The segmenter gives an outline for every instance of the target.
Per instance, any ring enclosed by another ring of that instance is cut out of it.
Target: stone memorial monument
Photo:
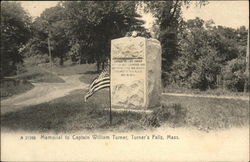
[[[127,110],[134,109],[147,109],[152,107],[156,107],[160,106],[161,86],[161,49],[160,42],[155,39],[149,39],[141,37],[125,37],[123,38],[115,39],[111,41],[111,85],[110,83],[111,91],[111,105],[112,109],[123,109]]]

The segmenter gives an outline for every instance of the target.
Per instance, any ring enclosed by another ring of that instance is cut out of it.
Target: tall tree
[[[33,38],[30,42],[29,45],[35,54],[44,53],[48,53],[47,42],[48,37],[51,39],[52,57],[60,57],[60,64],[63,64],[64,57],[70,57],[72,61],[80,63],[90,63],[97,62],[97,70],[103,68],[106,61],[110,54],[110,48],[112,39],[124,36],[128,32],[134,30],[140,31],[140,36],[145,36],[149,37],[149,34],[143,26],[144,21],[137,19],[141,17],[136,13],[137,2],[125,1],[117,1],[113,2],[105,1],[106,2],[98,1],[68,1],[60,3],[56,6],[45,10],[35,21],[33,24],[34,29]]]
[[[182,7],[188,7],[190,3],[190,0],[170,0],[166,1],[146,1],[142,3],[146,4],[145,11],[147,12],[151,12],[156,19],[156,23],[155,25],[159,26],[159,33],[155,34],[157,35],[162,47],[162,65],[163,79],[168,77],[165,75],[167,74],[171,71],[171,67],[173,63],[173,61],[177,59],[178,55],[178,42],[177,37],[178,33],[182,30],[183,19],[182,18]],[[201,5],[205,4],[205,0],[201,0],[196,2],[197,4]]]
[[[230,89],[242,90],[244,79],[243,73],[244,71],[244,62],[241,58],[245,58],[245,50],[241,50],[246,48],[246,43],[247,31],[235,29],[219,26],[218,27],[214,26],[212,21],[208,21],[206,22],[199,18],[189,20],[183,24],[185,29],[180,32],[178,36],[179,57],[173,63],[172,69],[170,74],[169,79],[176,83],[183,85],[183,84],[191,88],[198,88],[204,90],[208,88],[216,88],[218,83],[217,81],[218,77],[228,81],[224,83],[226,83]]]
[[[104,64],[105,60],[109,57],[110,53],[111,39],[112,39],[124,36],[126,32],[138,29],[143,30],[140,26],[143,22],[137,19],[139,16],[136,12],[136,2],[126,1],[118,1],[112,2],[104,1],[106,2],[96,1],[90,1],[86,2],[64,2],[63,5],[65,8],[71,30],[71,34],[73,41],[80,45],[71,47],[79,47],[80,57],[81,61],[82,62],[92,58],[97,64],[98,71],[101,63]],[[79,55],[77,52],[75,54]]]
[[[20,54],[20,50],[25,43],[29,40],[30,36],[30,27],[31,19],[21,6],[20,3],[14,2],[1,2],[1,68],[0,66],[1,72],[1,76],[4,75],[13,74],[14,71],[15,73],[16,68],[15,64],[22,62],[22,57]]]
[[[60,60],[59,64],[63,66],[64,59],[66,54],[69,49],[68,45],[69,41],[68,36],[67,38],[68,27],[67,23],[64,17],[64,10],[60,4],[59,5],[47,9],[42,13],[40,17],[36,18],[33,24],[33,38],[30,43],[30,48],[34,47],[34,51],[39,51],[33,53],[48,54],[48,45],[47,40],[50,39],[51,45],[52,56],[53,58],[58,57]]]

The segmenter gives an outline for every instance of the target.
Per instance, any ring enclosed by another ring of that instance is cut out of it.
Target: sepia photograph
[[[249,0],[218,1],[214,0],[152,0],[150,1],[1,1],[1,62],[0,66],[1,96],[1,161],[249,161],[249,89]]]

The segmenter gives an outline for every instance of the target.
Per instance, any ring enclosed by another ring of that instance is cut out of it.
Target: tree
[[[181,9],[185,6],[189,7],[190,1],[188,0],[170,0],[168,1],[149,1],[143,2],[146,4],[145,11],[147,12],[151,12],[156,19],[156,23],[155,25],[159,26],[159,29],[158,38],[161,43],[162,49],[162,66],[163,74],[167,72],[168,74],[171,70],[171,67],[173,63],[173,62],[178,56],[178,44],[177,35],[182,29],[183,20],[182,17],[182,13]],[[205,4],[205,0],[201,0],[201,1],[196,2],[201,5]]]
[[[153,27],[152,31],[154,31],[158,33],[154,33],[154,38],[158,39],[161,43],[162,51],[162,79],[164,84],[167,85],[170,80],[169,76],[171,72],[173,64],[173,63],[179,56],[178,38],[178,34],[184,29],[183,25],[182,10],[183,7],[189,7],[191,1],[189,0],[170,0],[166,1],[146,1],[141,4],[146,4],[145,11],[147,12],[151,12],[152,14],[156,19],[156,21]],[[196,2],[196,4],[201,6],[206,4],[206,0],[201,0]]]
[[[33,25],[33,37],[30,41],[28,47],[27,45],[28,51],[32,51],[33,55],[38,55],[36,54],[43,55],[48,54],[48,39],[50,39],[51,50],[52,52],[52,57],[54,58],[58,57],[60,60],[58,64],[63,65],[66,54],[68,52],[69,48],[68,43],[69,45],[69,39],[67,34],[69,30],[68,25],[65,19],[64,14],[64,9],[61,5],[57,5],[57,6],[46,9],[41,15],[40,17],[36,18],[32,25]]]
[[[201,19],[197,18],[193,20],[188,20],[185,25],[186,30],[183,30],[179,36],[179,45],[178,43],[179,51],[179,56],[177,60],[173,64],[171,73],[174,78],[175,82],[179,82],[191,88],[198,88],[204,90],[208,88],[214,88],[216,85],[216,77],[221,71],[219,62],[218,51],[214,49],[211,45],[209,41],[210,39],[209,35],[210,31],[204,27],[206,23]]]
[[[87,60],[92,59],[97,63],[97,70],[99,70],[102,63],[103,68],[106,60],[110,54],[111,39],[120,37],[125,36],[125,33],[134,30],[139,30],[146,35],[145,29],[140,26],[144,23],[136,18],[140,16],[136,12],[136,6],[137,2],[125,1],[119,2],[121,1],[109,2],[94,1],[82,2],[75,1],[73,2],[64,2],[63,5],[65,9],[66,17],[70,27],[71,43],[75,43],[79,45],[72,45],[71,48],[75,48],[69,51],[74,51],[74,53],[70,55],[75,57],[80,55],[80,63],[86,62]],[[74,49],[78,46],[78,50]]]
[[[241,34],[239,38],[239,30],[237,30],[230,28],[219,26],[218,27],[214,26],[212,21],[208,21],[206,22],[200,18],[196,18],[183,23],[184,29],[179,33],[178,38],[179,55],[177,59],[173,62],[173,66],[171,68],[171,72],[168,78],[168,82],[173,82],[178,84],[181,86],[186,86],[190,88],[197,88],[203,90],[210,88],[216,88],[218,85],[217,78],[219,77],[225,80],[229,84],[230,77],[228,77],[230,72],[240,71],[239,75],[234,76],[235,79],[231,78],[233,80],[240,80],[239,84],[244,83],[244,79],[242,71],[244,72],[243,66],[242,62],[236,61],[231,62],[231,60],[238,60],[241,58],[245,57],[245,50],[241,50],[246,48],[246,42],[244,43],[242,42],[246,41],[247,31],[240,30]],[[231,87],[228,89],[232,89],[233,85],[236,90],[242,90],[238,84],[230,82]],[[238,70],[232,70],[232,66],[241,65]],[[225,68],[227,70],[225,73]]]
[[[97,63],[97,70],[100,70],[101,66],[104,69],[104,65],[110,55],[111,40],[115,38],[122,37],[128,32],[134,30],[139,31],[139,35],[142,36],[150,37],[150,35],[142,25],[144,21],[137,19],[141,17],[136,12],[137,2],[125,1],[110,2],[108,1],[103,2],[101,1],[68,1],[64,2],[60,2],[57,6],[47,9],[34,21],[33,26],[34,31],[33,34],[33,38],[27,45],[27,51],[34,51],[25,53],[31,53],[45,55],[48,53],[47,39],[50,39],[53,58],[60,57],[60,65],[62,65],[64,59],[70,58],[72,62],[85,63]]]
[[[247,83],[249,79],[248,78],[245,74],[245,70],[246,66],[245,58],[241,57],[240,57],[238,58],[237,58],[227,62],[227,63],[223,70],[224,74],[224,76],[225,86],[229,89],[233,91],[244,91],[244,85],[246,81]]]
[[[4,76],[9,75],[15,73],[16,69],[16,64],[22,62],[22,57],[20,54],[20,50],[27,41],[29,40],[30,36],[30,27],[31,19],[28,15],[23,9],[19,3],[15,2],[1,2],[1,68],[1,76],[3,75]]]

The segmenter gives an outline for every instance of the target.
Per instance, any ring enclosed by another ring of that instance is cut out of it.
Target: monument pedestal
[[[152,107],[156,107],[160,105],[161,87],[161,49],[160,42],[155,39],[148,39],[141,37],[125,37],[123,38],[115,39],[111,41],[111,105],[112,109],[146,109]]]

